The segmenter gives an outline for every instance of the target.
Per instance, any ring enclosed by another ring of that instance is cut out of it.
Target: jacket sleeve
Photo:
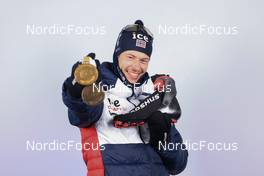
[[[68,117],[71,124],[78,127],[82,128],[84,127],[88,127],[97,121],[100,117],[102,113],[103,109],[103,103],[99,105],[95,106],[89,106],[83,102],[81,98],[76,98],[70,95],[68,89],[68,87],[72,85],[70,78],[68,78],[64,81],[62,89],[62,98],[64,103],[68,108]]]
[[[157,151],[161,158],[164,163],[164,164],[171,175],[176,175],[183,171],[185,168],[187,164],[188,152],[185,145],[184,146],[182,138],[181,136],[177,129],[174,126],[171,127],[171,132],[167,143],[162,145],[160,143],[159,146],[158,151]],[[172,147],[168,147],[169,142],[170,143],[173,143]]]

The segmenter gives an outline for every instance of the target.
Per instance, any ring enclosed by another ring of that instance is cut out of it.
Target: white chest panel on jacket
[[[117,114],[122,114],[127,113],[140,103],[140,100],[144,99],[147,95],[143,96],[142,94],[148,94],[153,93],[153,85],[151,81],[149,81],[141,86],[140,88],[135,90],[133,95],[132,89],[125,85],[118,79],[116,83],[115,87],[105,92],[104,106],[102,114],[99,120],[95,124],[99,140],[100,145],[105,144],[118,144],[139,143],[143,143],[141,139],[139,134],[138,127],[118,128],[114,127],[113,122],[113,117]]]

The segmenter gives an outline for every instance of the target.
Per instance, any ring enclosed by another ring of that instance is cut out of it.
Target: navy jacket
[[[121,114],[129,112],[132,109],[142,100],[152,93],[154,85],[146,73],[141,85],[135,90],[130,87],[120,79],[119,75],[116,73],[114,65],[111,63],[103,63],[99,66],[101,71],[101,81],[102,85],[110,87],[112,85],[111,89],[107,90],[105,93],[105,99],[103,103],[97,106],[88,106],[80,98],[76,98],[70,95],[69,88],[72,84],[71,78],[68,78],[64,81],[62,94],[64,103],[68,108],[68,116],[71,124],[80,128],[83,144],[87,144],[86,146],[89,150],[83,150],[83,157],[87,166],[87,175],[92,176],[97,176],[101,175],[110,176],[115,176],[119,175],[126,176],[165,176],[170,174],[175,175],[183,171],[187,164],[188,152],[183,148],[176,148],[171,150],[162,148],[162,147],[158,150],[153,148],[142,139],[139,128],[138,127],[122,128],[115,128],[112,122],[114,114]],[[172,126],[168,142],[175,144],[182,143],[182,138],[181,136],[174,126]],[[147,87],[147,89],[142,89],[142,87]],[[92,149],[92,144],[94,148]]]

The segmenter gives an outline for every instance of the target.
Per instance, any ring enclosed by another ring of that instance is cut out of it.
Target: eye
[[[132,55],[128,55],[127,57],[130,61],[131,60],[134,58]]]
[[[140,60],[142,64],[147,64],[149,61],[146,59],[142,59]]]

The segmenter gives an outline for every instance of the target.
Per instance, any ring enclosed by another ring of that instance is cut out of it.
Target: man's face
[[[119,66],[122,71],[129,82],[135,84],[133,83],[137,83],[137,82],[140,78],[147,70],[150,58],[144,53],[132,50],[128,50],[123,52],[119,55],[118,60]]]

